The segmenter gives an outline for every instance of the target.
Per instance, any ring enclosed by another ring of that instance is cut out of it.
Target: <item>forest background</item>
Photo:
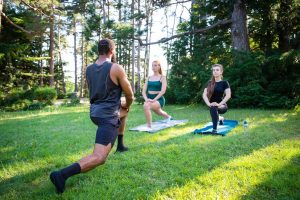
[[[97,58],[97,41],[101,38],[108,37],[113,39],[117,46],[117,61],[124,67],[138,100],[145,80],[149,75],[149,67],[151,67],[150,49],[151,45],[159,44],[163,48],[166,61],[165,71],[168,79],[168,86],[166,97],[168,103],[183,104],[198,103],[202,102],[202,92],[211,76],[211,64],[220,63],[224,65],[224,79],[229,81],[232,91],[232,99],[229,103],[231,107],[292,108],[299,104],[300,72],[300,2],[296,0],[267,0],[263,1],[253,0],[200,0],[184,1],[154,0],[150,1],[138,0],[58,0],[0,0],[1,25],[0,30],[0,107],[5,110],[18,110],[38,107],[45,103],[51,103],[53,99],[74,96],[80,98],[88,96],[84,72],[87,66]],[[71,60],[62,53],[70,45],[67,38],[73,36],[73,50],[74,76],[72,81],[66,77],[66,65]],[[162,21],[160,30],[153,26],[154,15],[157,11],[166,17]],[[165,31],[166,36],[154,41],[153,32]],[[188,14],[188,20],[182,17],[183,12]],[[43,103],[35,102],[40,99]]]

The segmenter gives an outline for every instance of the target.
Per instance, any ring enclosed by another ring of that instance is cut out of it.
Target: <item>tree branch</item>
[[[18,29],[19,29],[24,32],[28,34],[32,34],[32,32],[30,31],[25,30],[23,27],[19,26],[16,24],[5,15],[5,13],[1,12],[1,14],[10,24]]]
[[[49,18],[50,18],[50,16],[46,14],[41,10],[40,9],[29,4],[23,0],[20,0],[21,4],[22,3],[31,9],[35,12],[37,12]]]
[[[184,1],[179,1],[177,2],[164,5],[164,7],[162,7],[154,8],[153,11],[156,10],[163,8],[168,7],[175,4],[181,4],[189,2],[191,2],[191,0],[188,0]]]
[[[185,32],[180,34],[174,35],[170,37],[166,38],[162,38],[159,40],[155,42],[143,43],[142,39],[140,38],[134,38],[134,39],[139,41],[141,47],[142,46],[152,45],[155,44],[164,43],[175,38],[181,37],[183,36],[195,34],[202,33],[215,28],[219,26],[223,26],[224,25],[229,24],[233,21],[230,19],[227,19],[220,21],[208,27],[202,28],[203,29],[198,29],[191,31]]]

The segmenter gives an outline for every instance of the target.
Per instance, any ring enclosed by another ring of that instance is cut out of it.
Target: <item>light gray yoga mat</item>
[[[146,124],[140,125],[136,127],[129,129],[131,131],[139,131],[153,133],[167,128],[175,126],[180,124],[184,124],[188,122],[188,120],[171,120],[168,122],[167,123],[162,120],[159,121],[153,122],[152,121],[152,126],[151,130],[147,130],[147,126]]]

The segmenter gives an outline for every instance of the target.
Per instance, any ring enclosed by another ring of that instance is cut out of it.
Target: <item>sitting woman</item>
[[[223,114],[226,113],[228,108],[226,103],[231,97],[231,90],[228,82],[222,80],[223,68],[224,67],[220,64],[214,64],[212,67],[212,77],[207,86],[204,90],[202,97],[205,102],[210,109],[210,113],[212,120],[213,125],[213,129],[212,133],[215,134],[217,133],[217,129],[218,121],[222,126],[224,118],[219,116],[219,114]],[[224,95],[225,92],[225,97]]]
[[[162,109],[165,104],[165,98],[162,96],[164,95],[166,91],[167,85],[166,77],[162,75],[162,72],[160,63],[157,59],[151,63],[153,64],[152,65],[153,75],[149,77],[146,81],[144,85],[142,94],[145,101],[144,106],[144,111],[147,123],[147,126],[150,131],[151,129],[152,119],[151,110],[155,112],[156,114],[164,117],[164,122],[168,122],[171,120],[171,116],[169,115],[164,111]]]

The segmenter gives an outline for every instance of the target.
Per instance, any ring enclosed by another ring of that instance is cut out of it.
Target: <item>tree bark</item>
[[[81,57],[82,63],[81,70],[80,91],[80,98],[83,98],[83,86],[85,79],[84,81],[85,77],[85,72],[84,57],[84,33],[82,30],[82,36],[81,41],[82,39],[81,48]],[[83,27],[83,24],[82,25]]]
[[[122,62],[121,61],[121,57],[122,47],[120,40],[121,42],[120,38],[117,38],[117,51],[118,49],[117,54],[117,58],[116,58],[118,63]],[[118,9],[119,13],[118,11],[118,22],[121,23],[122,17],[121,1],[122,0],[118,0],[118,7],[119,5]]]
[[[53,10],[54,12],[53,4],[51,5],[51,9],[50,26],[50,39],[49,56],[50,57],[49,64],[50,81],[50,84],[49,82],[50,87],[53,87],[54,85],[54,15]],[[52,4],[53,2],[53,0],[52,0]]]
[[[290,10],[291,12],[291,3],[293,3],[289,0],[280,0],[280,6],[278,16],[277,25],[279,44],[279,50],[281,50],[281,52],[286,52],[290,50],[290,44],[289,39],[290,35],[291,29],[290,23],[291,25],[290,18],[288,17]]]
[[[135,21],[133,16],[132,18],[132,23],[133,29],[132,38],[133,36],[132,43],[132,71],[131,71],[132,73],[131,86],[134,93],[135,93],[135,46],[134,33]],[[135,4],[134,0],[132,0],[131,9],[131,15],[134,16],[134,2]]]
[[[137,56],[137,74],[138,78],[137,87],[137,91],[140,92],[141,90],[141,81],[140,66],[141,49],[140,49],[141,47],[139,43],[138,42],[138,47],[137,51],[138,49]],[[141,25],[142,21],[141,23],[141,19],[139,16],[138,25],[138,34],[140,34]],[[140,0],[138,0],[138,13],[140,17]]]
[[[62,82],[63,92],[64,96],[66,93],[66,86],[64,72],[62,61],[61,46],[61,37],[60,28],[62,27],[58,26],[58,46],[59,62],[59,67],[60,65],[62,76],[61,74],[62,78],[61,76],[62,81],[61,79]],[[59,23],[60,21],[60,14],[59,16]]]
[[[4,5],[3,0],[0,0],[0,32],[1,34],[2,26],[2,22],[1,24],[2,20],[2,16],[3,6],[3,3]]]
[[[77,44],[76,46],[77,35],[76,30],[77,32],[76,27],[76,20],[75,16],[72,17],[74,17],[73,21],[74,20],[73,24],[74,26],[74,34],[73,32],[74,36],[74,60],[75,64],[74,62],[75,68],[75,81],[74,79],[75,85],[74,92],[77,93],[78,91],[77,73]]]
[[[241,51],[250,51],[249,40],[248,36],[247,23],[246,9],[245,2],[242,0],[237,0],[234,4],[234,9],[232,15],[232,24],[231,29],[232,43],[233,49]]]

